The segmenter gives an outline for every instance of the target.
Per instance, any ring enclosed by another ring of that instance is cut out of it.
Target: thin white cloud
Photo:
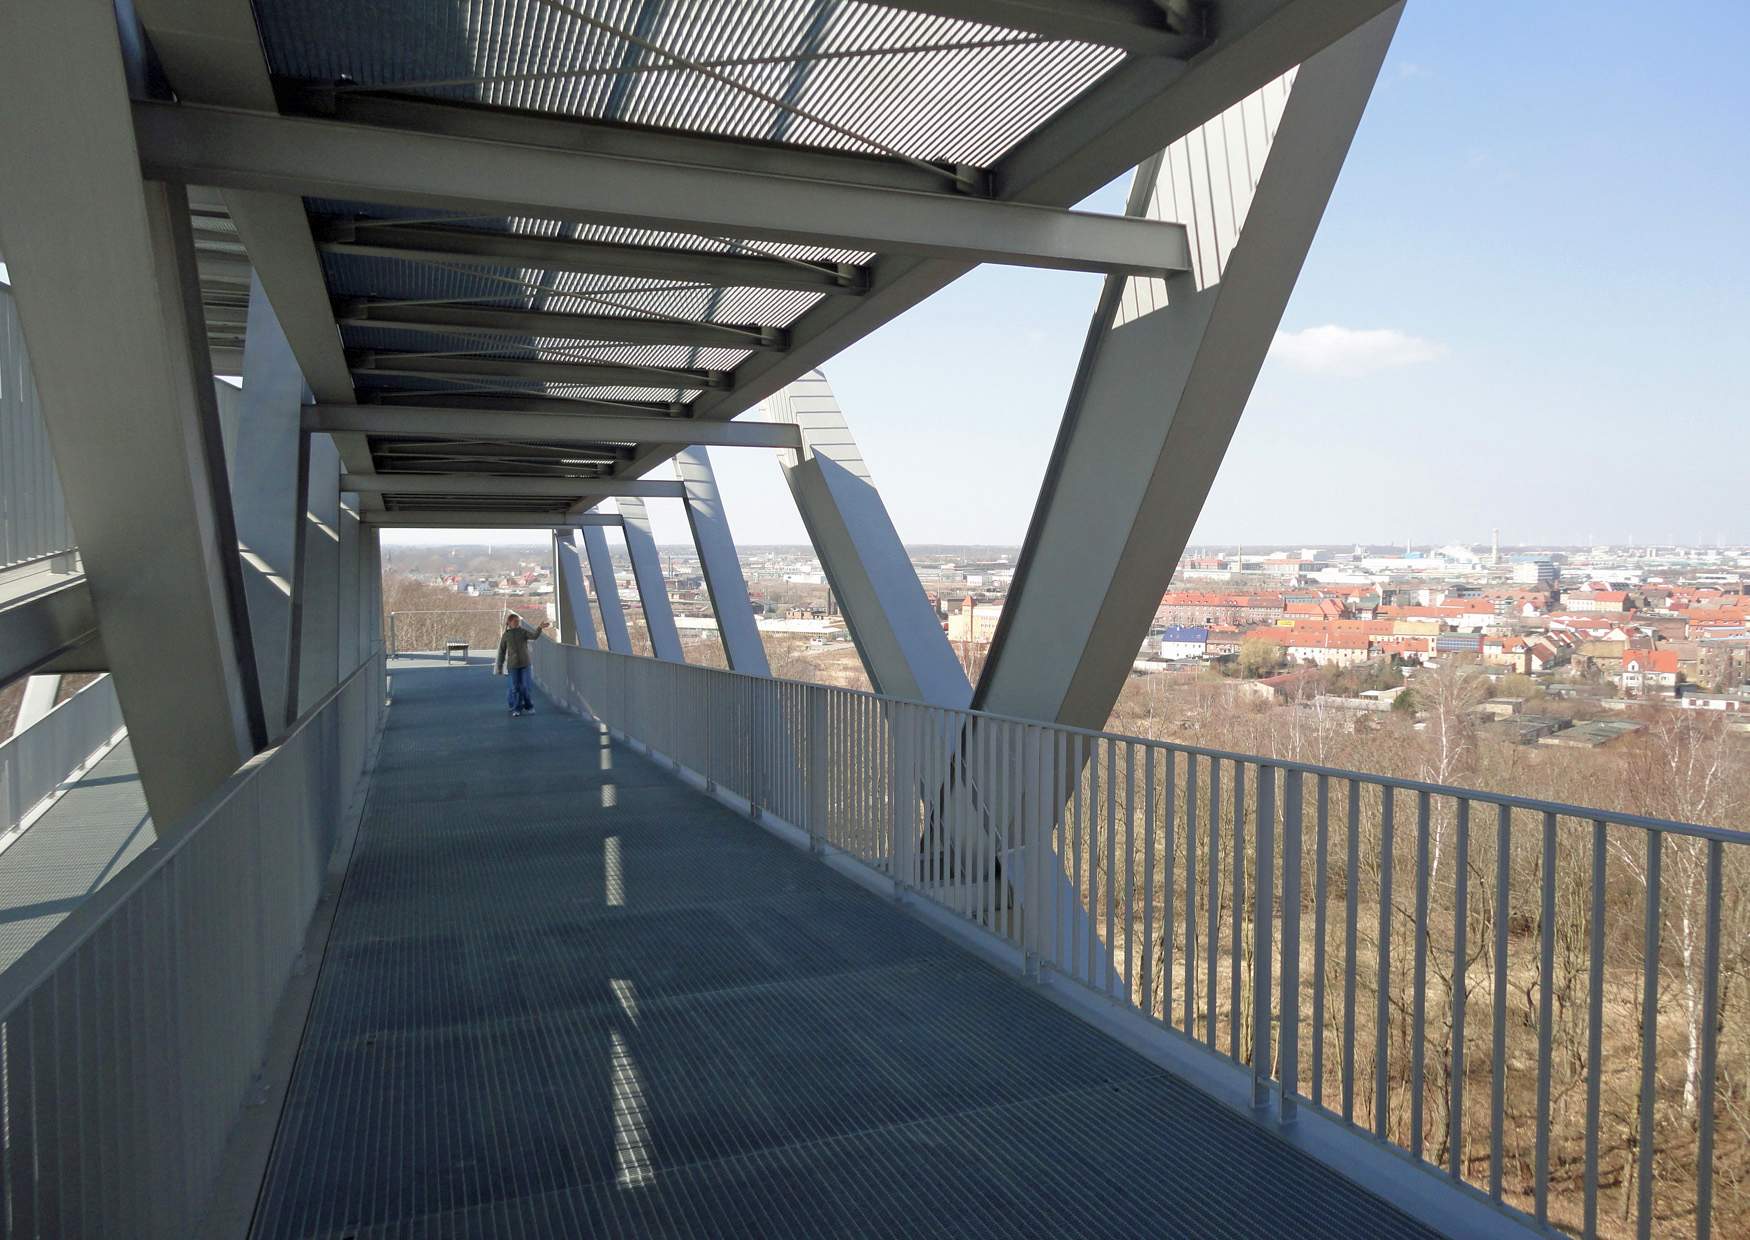
[[[1446,350],[1439,343],[1395,329],[1357,329],[1328,324],[1291,332],[1277,332],[1272,345],[1272,355],[1294,368],[1308,373],[1352,377],[1364,376],[1383,370],[1426,363],[1442,357]]]

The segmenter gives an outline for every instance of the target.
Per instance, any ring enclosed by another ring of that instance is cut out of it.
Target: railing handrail
[[[161,835],[109,881],[80,901],[67,916],[0,973],[0,1023],[10,1018],[17,1006],[50,977],[144,885],[192,843],[206,825],[247,788],[266,766],[308,727],[363,674],[369,671],[383,648],[379,645],[350,673],[302,716],[281,740],[249,758],[189,814],[190,826],[167,843]]]
[[[46,724],[68,708],[73,706],[84,694],[103,685],[111,677],[105,672],[78,688],[64,700],[56,703],[46,712],[23,729],[13,733],[0,741],[0,754],[25,737],[33,730]]]
[[[545,642],[532,653],[542,689],[749,815],[817,852],[866,866],[895,892],[993,936],[1031,979],[1061,976],[1250,1072],[1251,1107],[1286,1123],[1307,1108],[1514,1218],[1549,1229],[1553,1196],[1595,1232],[1601,1163],[1625,1159],[1641,1233],[1682,1206],[1655,1184],[1655,1160],[1693,1159],[1697,1234],[1707,1236],[1712,1209],[1725,951],[1743,952],[1722,937],[1727,892],[1740,893],[1733,867],[1750,860],[1750,833],[913,702],[888,695]],[[1688,1043],[1678,1128],[1659,1124],[1679,1099],[1658,1068],[1675,1030]],[[1561,909],[1584,923],[1586,947],[1557,953]],[[1611,1152],[1600,1139],[1606,1108],[1639,1135]],[[1639,1088],[1604,1098],[1605,1074],[1638,1067]],[[1634,1022],[1605,1025],[1606,997],[1640,1002]],[[1583,1118],[1554,1091],[1586,1088]],[[1467,1036],[1465,1012],[1476,1002],[1489,1026]],[[1640,955],[1609,950],[1639,925]],[[1668,936],[1681,936],[1682,961],[1661,958]],[[1456,822],[1433,812],[1436,797],[1456,801]],[[1510,1044],[1535,1037],[1535,1067]],[[1634,845],[1607,837],[1613,823],[1640,837]],[[1685,983],[1670,994],[1662,979],[1679,967]],[[1675,889],[1661,883],[1666,859],[1678,869]],[[1555,1003],[1558,985],[1585,1001]]]
[[[1091,739],[1143,746],[1222,761],[1237,761],[1330,778],[1361,781],[1397,790],[1454,798],[1536,813],[1610,824],[1750,847],[1750,831],[1681,821],[1551,801],[1505,793],[1440,784],[1387,775],[1318,765],[1296,760],[1236,752],[1126,734],[965,708],[946,707],[866,690],[685,663],[695,670],[752,681],[805,686],[911,708],[922,708],[973,719],[1040,728]],[[604,651],[598,652],[614,660],[649,661],[650,656]]]

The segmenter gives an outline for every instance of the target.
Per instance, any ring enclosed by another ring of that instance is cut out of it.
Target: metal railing
[[[191,1235],[213,1188],[227,1138],[258,1082],[271,1021],[301,950],[350,799],[368,760],[384,704],[381,654],[367,660],[299,722],[283,742],[246,763],[180,832],[154,843],[0,975],[0,1234],[17,1237]]]
[[[115,741],[124,727],[112,677],[105,675],[82,687],[26,729],[0,744],[0,837],[0,847],[77,770]]]
[[[1286,1122],[1309,1107],[1416,1159],[1469,1193],[1528,1213],[1539,1224],[1588,1234],[1690,1230],[1748,1217],[1745,1132],[1735,1129],[1730,1153],[1718,1148],[1717,1116],[1745,1108],[1743,1074],[1721,1096],[1722,977],[1750,969],[1742,931],[1722,958],[1722,917],[1750,918],[1750,834],[929,706],[859,692],[539,643],[534,676],[547,693],[747,802],[754,817],[773,814],[1024,951],[1030,967],[1057,971],[1250,1070],[1254,1105]]]
[[[546,606],[519,602],[514,608],[504,606],[447,610],[401,610],[389,612],[386,617],[385,633],[389,654],[442,652],[446,642],[457,640],[469,642],[471,654],[491,655],[496,650],[508,611],[514,610],[531,626],[548,617]]]

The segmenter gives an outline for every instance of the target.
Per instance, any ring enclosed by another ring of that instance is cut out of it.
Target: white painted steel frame
[[[460,440],[528,441],[586,446],[607,443],[661,443],[737,447],[795,448],[800,441],[796,430],[767,423],[706,421],[685,417],[632,416],[580,411],[568,414],[506,410],[387,405],[336,406],[319,404],[305,409],[304,426],[307,431]]]
[[[1183,226],[942,192],[888,189],[596,153],[193,105],[136,102],[133,115],[145,174],[230,189],[530,216],[576,223],[606,223],[698,234],[918,255],[972,263],[1007,263],[1056,269],[1159,274],[1188,268],[1189,251]]]
[[[1221,180],[1183,190],[1182,209],[1210,235],[1199,272],[1167,281],[1164,305],[1110,278],[1096,312],[1010,592],[974,700],[977,706],[1008,714],[1088,727],[1105,724],[1209,491],[1288,300],[1402,12],[1399,3],[1323,50],[1299,68],[1237,235],[1217,236],[1209,221],[1229,192]],[[1132,194],[1132,210],[1161,209],[1153,183],[1171,163],[1170,155],[1145,167]],[[1228,118],[1216,119],[1198,146],[1233,143],[1234,159],[1245,163],[1245,136],[1227,137]]]
[[[299,539],[299,504],[304,484],[298,475],[302,457],[300,420],[306,387],[294,353],[260,281],[251,277],[242,372],[241,410],[230,438],[229,475],[264,712],[272,738],[282,735],[296,713],[290,694],[293,588]]]
[[[592,592],[599,610],[604,644],[609,652],[631,654],[630,633],[621,601],[610,550],[601,525],[580,520],[572,522],[581,527],[579,531],[583,539],[590,575]]]
[[[0,159],[9,171],[0,202],[0,244],[7,256],[69,515],[79,533],[86,575],[154,819],[167,835],[266,738],[200,313],[187,202],[179,188],[140,182],[115,17],[105,6],[8,6],[0,12],[0,68],[10,103],[0,114]],[[104,341],[104,365],[92,365],[88,341]]]
[[[757,675],[770,675],[770,667],[754,614],[733,538],[707,450],[697,445],[683,449],[675,458],[676,473],[684,492],[686,513],[729,668]]]
[[[622,521],[621,527],[639,596],[641,608],[654,657],[673,662],[685,662],[660,560],[644,501],[634,497],[622,497],[615,501]]]
[[[794,427],[801,437],[801,448],[780,458],[784,475],[872,686],[880,692],[955,708],[966,706],[972,691],[877,491],[871,475],[825,376],[816,372],[773,398],[768,407],[774,422]]]

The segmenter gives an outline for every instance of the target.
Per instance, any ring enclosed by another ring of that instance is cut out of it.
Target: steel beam
[[[689,390],[723,389],[732,385],[731,372],[716,370],[649,367],[600,363],[549,361],[488,357],[423,355],[418,353],[388,353],[364,351],[349,355],[353,374],[380,374],[449,380],[479,376],[559,384]]]
[[[556,444],[651,443],[737,447],[792,448],[800,446],[800,436],[795,427],[753,422],[705,422],[689,418],[626,417],[593,414],[564,417],[549,414],[406,407],[307,405],[303,425],[307,432],[353,432],[362,434],[464,440],[506,440]]]
[[[331,438],[323,434],[307,437],[308,470],[297,571],[293,583],[294,633],[299,646],[295,692],[288,697],[287,726],[335,687],[341,672],[338,649],[340,550],[339,454]]]
[[[262,284],[254,279],[250,290],[249,325],[242,365],[244,387],[238,395],[242,408],[231,436],[230,481],[264,711],[271,739],[282,735],[286,726],[292,591],[297,543],[301,416],[305,387],[298,364]]]
[[[392,474],[344,475],[341,480],[341,490],[382,494],[484,497],[505,496],[566,498],[631,496],[645,498],[679,498],[685,493],[681,483],[658,480],[642,480],[507,476],[488,474]]]
[[[415,261],[522,268],[573,273],[669,280],[737,287],[799,290],[832,295],[858,295],[868,286],[862,267],[847,263],[795,263],[754,255],[650,245],[628,246],[566,238],[523,236],[438,225],[377,225],[362,228],[349,221],[332,221],[323,227],[321,248],[328,253]]]
[[[300,195],[229,191],[221,198],[240,242],[268,294],[308,384],[318,399],[345,403],[354,398],[339,334],[329,308],[326,284]],[[218,105],[275,111],[276,94],[259,41],[253,10],[247,0],[133,0],[133,10],[149,36],[162,69],[180,99]],[[348,468],[369,468],[369,454],[362,436],[344,436],[335,441]]]
[[[644,501],[638,498],[622,497],[615,502],[622,520],[622,532],[627,548],[653,653],[656,658],[677,663],[685,662],[660,560]]]
[[[621,525],[619,515],[591,513],[573,516],[562,512],[521,511],[498,509],[422,509],[414,511],[375,511],[361,514],[361,520],[368,526],[387,528],[471,528],[560,529],[580,526],[603,527]]]
[[[9,684],[20,677],[49,668],[57,660],[73,652],[88,649],[98,644],[99,630],[89,587],[82,576],[0,605],[0,685]]]
[[[772,399],[770,409],[774,419],[799,429],[803,447],[780,458],[785,477],[875,691],[953,709],[965,708],[971,695],[969,683],[923,590],[842,413],[824,376],[816,372]]]
[[[1090,728],[1103,728],[1208,493],[1310,246],[1398,21],[1400,5],[1367,23],[1300,66],[1230,254],[1204,254],[1199,274],[1167,281],[1163,296],[1110,280],[1095,316],[1013,583],[974,703],[991,712]],[[1192,155],[1206,167],[1244,167],[1258,152],[1228,149],[1217,120],[1192,151],[1169,148],[1160,170]],[[1191,190],[1167,197],[1196,222],[1231,206],[1191,180]],[[1162,209],[1151,184],[1142,183],[1131,207]]]
[[[7,169],[6,193],[0,195],[0,250],[6,255],[49,436],[143,785],[161,839],[173,837],[193,809],[265,739],[210,374],[207,369],[187,200],[178,188],[141,185],[114,13],[105,5],[69,4],[0,6],[0,71],[9,103],[0,113],[0,166]],[[91,341],[102,341],[102,362],[94,364]]]
[[[546,413],[574,416],[602,413],[662,417],[689,417],[687,404],[679,402],[643,401],[547,396],[503,390],[503,395],[470,394],[466,392],[399,392],[393,389],[368,391],[368,399],[361,403],[384,408],[429,408],[520,413]]]
[[[535,310],[517,310],[471,305],[412,305],[361,300],[344,303],[337,318],[342,326],[373,327],[430,333],[499,336],[540,339],[650,344],[757,351],[780,351],[787,347],[787,332],[777,327],[649,318],[633,315],[577,314]]]
[[[808,148],[782,142],[659,129],[492,106],[470,101],[463,103],[351,89],[336,91],[333,83],[296,83],[282,79],[277,83],[282,110],[358,124],[504,142],[525,143],[685,165],[755,171],[772,175],[900,190],[939,191],[950,168],[936,169],[882,155]]]
[[[1149,0],[868,0],[878,6],[905,10],[1119,48],[1143,56],[1185,57],[1199,51],[1207,41],[1199,34],[1200,20],[1185,21],[1184,16],[1197,11],[1191,4]]]
[[[579,526],[584,542],[593,591],[601,616],[604,643],[611,653],[631,654],[630,634],[620,597],[609,548],[600,523],[581,518],[572,523]]]
[[[769,661],[758,630],[741,566],[706,449],[698,446],[683,449],[675,458],[676,473],[684,490],[686,512],[727,661],[731,670],[769,677]]]
[[[598,645],[583,576],[577,529],[553,531],[555,595],[559,610],[558,641],[588,649],[597,649]]]
[[[623,225],[699,234],[1058,269],[1162,275],[1188,267],[1189,251],[1185,230],[1174,225],[941,192],[902,191],[589,153],[181,104],[139,102],[134,109],[143,168],[151,175],[236,189],[393,203],[428,208],[525,214],[574,223]]]
[[[344,490],[339,495],[338,552],[337,660],[342,679],[358,666],[361,658],[359,612],[363,604],[363,577],[362,558],[359,547],[360,525],[357,493]]]

